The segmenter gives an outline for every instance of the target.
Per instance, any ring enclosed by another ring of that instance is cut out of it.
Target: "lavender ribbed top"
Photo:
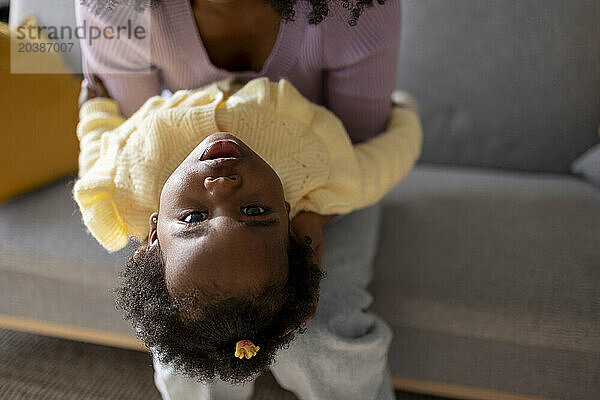
[[[129,116],[149,97],[160,94],[164,88],[172,91],[196,88],[230,76],[245,81],[264,76],[274,81],[284,78],[290,81],[305,97],[328,108],[341,119],[354,143],[376,135],[384,129],[390,106],[390,95],[395,86],[396,69],[400,37],[400,0],[389,0],[383,5],[376,4],[371,8],[365,9],[356,26],[348,26],[349,10],[342,8],[342,1],[331,0],[329,16],[317,25],[309,24],[307,18],[310,6],[307,1],[298,0],[294,21],[281,23],[275,45],[260,71],[228,71],[215,67],[208,56],[198,32],[190,2],[186,0],[167,0],[151,12],[151,36],[150,53],[136,50],[134,42],[96,39],[91,46],[87,41],[81,40],[84,74],[88,77],[95,72],[102,79],[110,94],[119,104],[124,115]],[[88,25],[93,24],[100,27],[125,21],[134,11],[128,7],[121,7],[111,15],[96,16],[89,8],[76,2],[78,25],[86,20]],[[150,65],[151,72],[136,72]]]

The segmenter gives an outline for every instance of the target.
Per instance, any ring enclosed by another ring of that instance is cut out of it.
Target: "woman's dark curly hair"
[[[112,13],[118,5],[122,5],[133,6],[137,11],[142,12],[147,8],[160,4],[162,0],[96,0],[93,7],[95,13],[99,14],[103,12]],[[365,8],[373,6],[373,0],[357,0],[353,2],[350,0],[334,0],[341,1],[343,7],[349,10],[351,15],[348,21],[349,25],[353,26],[357,24],[359,18]],[[329,13],[329,8],[328,3],[332,0],[300,0],[309,2],[312,8],[308,16],[310,24],[319,24]],[[298,0],[263,0],[272,6],[281,16],[283,20],[290,21],[294,20],[295,13],[294,6]],[[91,0],[80,0],[82,5],[87,5]],[[376,0],[380,4],[384,4],[386,0]]]
[[[130,320],[139,338],[150,348],[154,349],[163,363],[171,363],[178,372],[204,382],[213,380],[216,376],[231,383],[242,383],[256,376],[271,364],[277,351],[290,343],[294,337],[294,332],[305,333],[304,321],[313,314],[318,297],[319,283],[324,275],[313,261],[314,253],[310,246],[310,238],[305,237],[305,243],[300,243],[291,236],[288,251],[288,274],[286,283],[266,287],[258,294],[248,298],[229,298],[211,290],[202,292],[196,291],[185,296],[174,296],[169,293],[165,280],[165,266],[159,245],[147,248],[147,242],[142,243],[134,255],[130,257],[121,273],[121,285],[115,291],[117,307],[123,310],[125,318]],[[261,348],[251,359],[239,359],[234,356],[236,341],[248,339]]]

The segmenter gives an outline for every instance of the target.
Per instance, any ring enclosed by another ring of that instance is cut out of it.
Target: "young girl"
[[[286,345],[316,311],[321,274],[319,263],[321,216],[347,213],[377,202],[411,169],[420,152],[421,130],[418,117],[412,109],[393,107],[387,130],[377,137],[353,146],[340,121],[329,111],[306,100],[285,79],[276,84],[260,77],[239,88],[230,79],[193,91],[178,91],[170,98],[151,97],[127,122],[120,116],[115,102],[103,97],[90,100],[82,106],[78,134],[81,143],[80,174],[73,191],[87,228],[107,250],[116,250],[125,246],[131,237],[143,242],[125,267],[123,285],[117,290],[117,302],[134,326],[139,337],[160,356],[162,362],[174,365],[179,372],[206,381],[218,376],[228,382],[243,382],[271,364],[276,351]]]

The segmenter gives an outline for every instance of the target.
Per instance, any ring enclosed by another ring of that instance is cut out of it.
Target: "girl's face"
[[[201,289],[209,284],[212,289],[231,296],[241,296],[258,291],[267,284],[285,284],[288,269],[287,250],[289,230],[289,205],[285,202],[282,184],[276,173],[266,162],[239,139],[229,133],[217,133],[208,137],[198,145],[170,176],[162,189],[156,223],[151,222],[149,246],[159,243],[165,260],[165,279],[170,292],[185,293],[192,289]]]

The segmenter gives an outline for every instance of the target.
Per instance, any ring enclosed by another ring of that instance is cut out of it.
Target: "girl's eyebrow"
[[[192,238],[201,237],[206,235],[211,232],[214,228],[207,224],[200,224],[191,228],[183,229],[173,233],[172,237],[183,238]],[[280,222],[279,218],[271,218],[264,220],[255,220],[239,221],[239,225],[240,224],[247,227],[268,227],[278,225]]]

